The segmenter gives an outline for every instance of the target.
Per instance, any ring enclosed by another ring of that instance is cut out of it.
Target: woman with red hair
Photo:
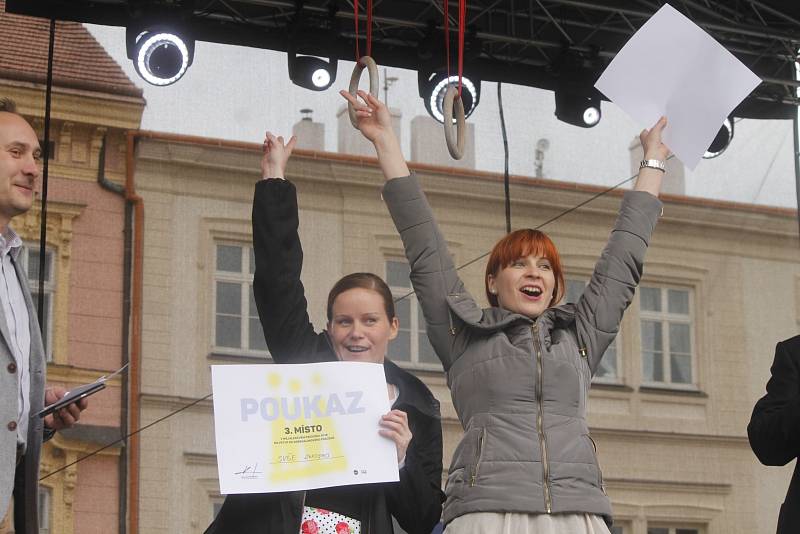
[[[386,182],[382,193],[400,235],[411,267],[411,280],[424,312],[429,338],[447,374],[453,402],[465,433],[453,456],[446,487],[447,498],[442,516],[448,533],[470,534],[523,532],[541,534],[571,534],[608,533],[612,513],[586,420],[586,408],[591,380],[607,347],[612,342],[641,277],[645,252],[662,206],[658,198],[668,148],[660,141],[666,118],[640,135],[645,154],[634,190],[625,193],[617,222],[584,292],[576,304],[557,305],[564,294],[564,280],[557,248],[543,232],[526,229],[508,234],[493,247],[487,266],[484,285],[491,307],[482,310],[466,290],[459,277],[424,194],[404,160],[385,105],[361,90],[361,102],[346,92],[341,93],[357,109],[359,131],[374,144]]]

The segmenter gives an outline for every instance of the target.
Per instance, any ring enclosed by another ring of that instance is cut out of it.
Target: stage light
[[[332,58],[327,61],[313,56],[297,56],[290,52],[289,57],[289,76],[292,82],[297,85],[315,91],[323,91],[329,88],[334,82],[336,78],[338,60]]]
[[[136,72],[147,82],[157,86],[165,86],[176,82],[183,76],[193,60],[194,50],[194,42],[176,31],[162,27],[149,28],[142,31],[137,31],[129,27],[127,30],[128,34],[126,38],[127,42],[128,56],[133,62]]]
[[[419,94],[423,99],[426,110],[434,119],[441,123],[444,121],[442,105],[448,85],[458,86],[458,75],[451,75],[448,80],[446,72],[436,71],[425,77],[421,71],[418,75],[418,82]],[[462,75],[462,97],[465,113],[465,117],[469,117],[478,105],[480,97],[480,80],[470,78]]]
[[[727,117],[708,149],[702,157],[705,159],[712,159],[722,154],[726,150],[733,138],[734,132],[734,122],[732,117]]]
[[[589,91],[582,91],[562,89],[555,89],[555,114],[558,119],[569,124],[585,128],[591,128],[598,124],[602,116],[600,104],[600,97]]]

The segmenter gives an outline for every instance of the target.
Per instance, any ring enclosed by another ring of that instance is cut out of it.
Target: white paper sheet
[[[669,120],[662,139],[685,166],[694,169],[729,114],[761,81],[758,77],[708,34],[667,3],[640,28],[615,57],[594,86],[644,128],[650,128],[663,114]]]
[[[395,442],[378,435],[380,417],[390,410],[383,365],[355,362],[331,362],[327,363],[279,365],[212,365],[212,381],[216,443],[221,494],[289,491],[345,485],[393,481],[399,480]]]

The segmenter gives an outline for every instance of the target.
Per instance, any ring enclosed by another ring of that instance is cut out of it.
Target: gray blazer
[[[603,354],[617,333],[620,322],[642,274],[644,256],[661,207],[660,200],[646,192],[626,191],[615,227],[579,302],[547,309],[537,320],[496,307],[482,310],[466,290],[457,272],[424,194],[413,176],[389,180],[382,193],[403,242],[411,270],[411,280],[424,313],[428,336],[447,373],[453,403],[465,433],[453,455],[446,486],[447,497],[442,518],[445,523],[461,515],[475,512],[558,513],[585,513],[602,515],[611,523],[611,510],[586,419],[589,386]]]
[[[38,494],[39,460],[43,437],[43,420],[37,417],[30,419],[27,437],[27,449],[20,464],[16,466],[17,432],[11,428],[18,418],[18,403],[19,393],[17,373],[13,371],[17,362],[9,347],[10,337],[5,316],[0,305],[0,400],[0,515],[6,514],[15,484],[15,475],[18,471],[16,495],[24,495],[24,502],[15,502],[15,523],[17,527],[24,525],[24,529],[17,528],[18,534],[38,534]],[[29,375],[30,379],[30,414],[34,414],[43,409],[46,369],[45,355],[36,312],[27,282],[27,275],[17,262],[13,262],[24,296],[29,315],[30,339]]]

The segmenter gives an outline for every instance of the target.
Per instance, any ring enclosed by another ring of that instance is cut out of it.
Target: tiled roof
[[[120,95],[142,97],[142,90],[134,85],[121,68],[107,52],[81,24],[73,22],[57,21],[54,48],[53,82],[55,86],[82,89]],[[5,13],[5,0],[0,0],[0,77],[42,83],[46,81],[50,21],[45,19]]]

